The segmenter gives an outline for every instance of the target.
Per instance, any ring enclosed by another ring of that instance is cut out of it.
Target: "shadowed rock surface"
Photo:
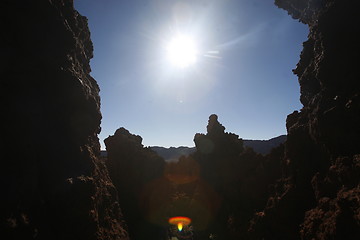
[[[253,149],[244,147],[243,140],[236,134],[225,132],[225,127],[219,123],[217,115],[214,114],[210,116],[206,134],[196,134],[194,140],[197,150],[191,157],[197,161],[200,167],[200,176],[215,192],[220,199],[219,207],[213,214],[209,222],[196,239],[207,239],[211,236],[216,239],[244,239],[248,237],[247,232],[251,218],[256,211],[264,206],[269,195],[270,188],[281,175],[281,165],[283,158],[284,146],[282,145],[274,149],[266,156],[256,153]]]
[[[52,1],[48,0],[36,1],[2,1],[0,26],[2,31],[0,58],[2,114],[1,153],[12,152],[11,156],[2,157],[0,172],[1,195],[0,206],[0,239],[57,239],[61,240],[90,239],[128,239],[117,199],[116,191],[109,177],[105,164],[98,159],[100,150],[97,135],[100,131],[100,107],[99,88],[95,80],[89,75],[90,71],[89,61],[92,57],[93,48],[87,24],[87,19],[74,10],[73,1],[67,0]]]
[[[165,161],[149,148],[145,148],[142,144],[142,139],[139,135],[134,135],[124,128],[118,128],[114,135],[110,136],[104,140],[108,154],[106,162],[110,176],[119,193],[119,197],[120,205],[124,213],[124,218],[128,224],[130,237],[137,240],[144,239],[163,239],[164,231],[166,231],[167,218],[159,223],[158,221],[153,222],[148,216],[151,211],[151,203],[156,199],[161,199],[157,205],[161,203],[163,199],[169,198],[170,192],[165,190],[161,191],[156,197],[154,193],[159,189],[163,190],[161,186],[168,186],[162,183],[163,174]],[[165,207],[160,205],[159,207]]]
[[[347,0],[275,0],[278,6],[288,11],[291,16],[309,25],[310,32],[295,72],[299,79],[303,108],[289,115],[286,123],[288,132],[287,141],[268,156],[263,156],[243,147],[243,140],[233,133],[226,133],[215,114],[210,117],[206,134],[196,134],[195,139],[197,152],[165,171],[167,177],[162,176],[164,164],[154,153],[142,146],[140,137],[131,134],[124,129],[119,129],[107,142],[109,157],[108,165],[129,219],[131,233],[138,239],[155,239],[163,235],[161,227],[152,225],[147,217],[156,220],[169,216],[185,213],[193,216],[197,239],[262,239],[360,239],[360,140],[360,83],[358,75],[360,31],[358,13],[360,2]],[[100,130],[99,89],[94,79],[90,75],[89,61],[92,56],[92,45],[86,19],[74,11],[72,1],[6,1],[2,3],[1,28],[1,98],[3,106],[1,144],[2,153],[11,152],[11,156],[2,159],[0,172],[2,195],[0,202],[0,239],[128,239],[117,198],[117,194],[103,162],[99,160],[99,144],[97,136]]]
[[[275,4],[288,11],[291,16],[308,25],[310,30],[309,37],[304,46],[299,62],[294,72],[299,78],[301,93],[300,100],[304,106],[301,111],[290,114],[287,119],[288,138],[285,147],[284,173],[275,188],[276,190],[270,198],[264,211],[254,217],[253,222],[251,239],[359,239],[360,235],[359,169],[360,137],[360,83],[358,75],[360,30],[358,12],[360,2],[344,0],[330,0],[326,1],[318,0],[277,0]]]

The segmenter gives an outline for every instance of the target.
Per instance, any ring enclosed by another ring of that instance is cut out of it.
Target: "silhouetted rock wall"
[[[244,148],[242,139],[236,134],[225,132],[225,127],[220,124],[217,116],[214,114],[210,116],[207,128],[207,134],[196,134],[194,139],[197,150],[192,156],[200,165],[201,178],[215,191],[221,200],[218,208],[211,220],[204,230],[201,239],[206,239],[210,235],[219,239],[243,239],[247,237],[247,230],[249,227],[250,220],[255,212],[259,209],[263,208],[269,195],[271,189],[271,185],[275,183],[276,179],[280,178],[282,173],[281,166],[283,158],[284,147],[281,145],[266,156],[255,153],[253,149],[249,148]]]
[[[301,111],[290,114],[287,119],[288,138],[286,143],[283,179],[279,181],[264,211],[254,217],[251,230],[254,234],[252,238],[261,239],[358,239],[360,235],[360,222],[359,213],[360,209],[359,194],[360,112],[360,83],[357,70],[360,61],[358,55],[360,48],[359,43],[360,37],[359,19],[357,10],[360,6],[358,2],[346,0],[275,0],[278,6],[287,10],[291,16],[309,25],[309,35],[294,73],[298,76],[301,90],[300,100],[304,106]]]
[[[124,218],[128,224],[130,237],[137,240],[146,239],[161,239],[164,234],[162,231],[166,231],[163,225],[165,219],[165,227],[167,223],[167,218],[153,222],[150,216],[152,209],[151,205],[154,199],[161,199],[156,203],[161,208],[165,208],[162,204],[166,199],[170,198],[171,192],[162,189],[163,184],[166,188],[167,184],[158,180],[163,178],[165,161],[149,148],[145,148],[142,144],[142,139],[139,135],[134,135],[124,128],[118,128],[113,136],[110,136],[104,140],[108,154],[106,162],[110,176],[118,190],[120,205],[124,213]],[[160,193],[156,196],[154,192]]]
[[[89,64],[93,49],[87,24],[87,19],[74,10],[73,1],[65,0],[9,1],[1,2],[1,22],[0,56],[2,117],[1,153],[11,152],[11,156],[1,157],[0,179],[1,189],[0,212],[0,239],[7,239],[128,239],[117,200],[116,191],[109,177],[105,164],[98,159],[100,149],[97,135],[100,131],[101,116],[100,111],[99,87],[96,82],[89,74],[91,70]]]

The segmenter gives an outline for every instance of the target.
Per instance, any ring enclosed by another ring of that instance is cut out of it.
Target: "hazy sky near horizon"
[[[134,134],[142,136],[144,146],[194,146],[193,139],[196,132],[206,133],[206,127],[209,116],[214,113],[218,115],[220,122],[226,127],[226,131],[235,133],[245,139],[267,139],[286,133],[285,123],[287,115],[302,107],[299,101],[299,85],[296,77],[292,72],[298,62],[303,43],[307,39],[308,27],[293,19],[283,10],[276,7],[271,0],[131,0],[75,0],[75,7],[80,13],[88,18],[94,49],[94,57],[91,61],[92,75],[97,81],[100,87],[102,121],[99,139],[104,150],[103,140],[114,133],[119,127],[124,127]],[[179,34],[190,36],[196,46],[196,62],[186,67],[175,66],[169,60],[167,47],[173,38]]]

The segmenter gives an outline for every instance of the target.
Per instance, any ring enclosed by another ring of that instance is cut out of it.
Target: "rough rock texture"
[[[7,1],[1,3],[1,22],[0,57],[2,120],[1,142],[0,146],[2,154],[0,173],[1,194],[0,207],[0,239],[128,239],[117,200],[116,191],[109,177],[104,163],[98,160],[99,150],[99,142],[97,136],[100,130],[101,115],[100,110],[99,88],[96,82],[89,74],[91,70],[89,64],[93,49],[87,24],[87,19],[74,10],[72,0]],[[6,158],[3,153],[10,153]]]
[[[286,142],[284,172],[283,177],[276,186],[276,190],[270,198],[264,211],[256,215],[253,219],[253,223],[250,229],[253,233],[252,238],[257,239],[360,239],[359,202],[359,167],[360,139],[360,84],[358,72],[360,45],[360,33],[358,13],[359,2],[347,0],[275,0],[278,6],[287,10],[291,16],[309,25],[309,39],[305,42],[300,60],[294,72],[299,78],[301,93],[300,100],[304,106],[301,111],[290,114],[287,119],[288,138]]]
[[[312,182],[318,204],[315,208],[308,211],[305,215],[305,220],[301,227],[301,235],[303,239],[358,239],[360,236],[360,188],[359,184],[360,178],[360,155],[356,155],[352,157],[338,157],[330,167],[325,177],[321,177],[320,174],[315,175]]]

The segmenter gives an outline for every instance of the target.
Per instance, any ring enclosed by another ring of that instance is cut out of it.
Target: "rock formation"
[[[275,188],[276,190],[270,198],[264,211],[254,217],[251,229],[253,239],[356,239],[360,237],[359,165],[360,143],[360,83],[357,71],[359,60],[358,54],[360,50],[359,42],[360,31],[357,10],[360,3],[347,0],[275,0],[278,6],[285,9],[293,17],[308,25],[310,31],[308,40],[304,44],[300,59],[294,72],[299,78],[301,93],[300,99],[303,105],[301,111],[290,114],[287,119],[288,138],[286,143],[284,167],[284,175]]]
[[[243,147],[243,142],[237,135],[225,132],[216,115],[210,116],[206,134],[196,134],[195,139],[197,152],[167,169],[163,175],[164,161],[142,145],[141,138],[121,129],[107,139],[108,156],[107,165],[118,191],[113,186],[104,163],[99,157],[100,106],[99,87],[91,76],[89,62],[93,51],[86,19],[74,10],[72,0],[6,1],[2,3],[1,25],[1,99],[3,105],[1,143],[1,151],[10,155],[2,158],[0,172],[1,193],[0,208],[0,239],[44,239],[72,240],[129,239],[118,202],[119,197],[130,225],[130,233],[138,240],[165,236],[161,224],[167,217],[185,212],[193,218],[195,228],[202,229],[196,234],[197,239],[217,238],[224,239],[359,239],[360,235],[360,83],[357,72],[360,53],[359,2],[347,0],[275,0],[276,5],[288,11],[291,16],[309,26],[310,32],[294,73],[299,77],[302,109],[289,115],[286,124],[288,132],[286,144],[272,151],[271,155],[263,156]]]
[[[281,164],[283,157],[284,146],[282,145],[272,151],[269,155],[265,156],[256,153],[250,148],[244,148],[242,139],[236,134],[225,132],[225,127],[220,124],[217,116],[214,114],[210,116],[207,128],[207,134],[196,134],[194,139],[197,150],[192,156],[200,165],[201,179],[207,183],[214,190],[221,200],[220,205],[209,223],[204,230],[203,237],[211,235],[216,236],[216,239],[242,239],[246,238],[250,220],[256,210],[264,206],[269,195],[270,186],[281,176]]]
[[[116,192],[103,162],[98,159],[100,149],[97,135],[100,131],[101,116],[100,111],[99,87],[90,74],[89,62],[92,57],[93,48],[87,24],[87,19],[74,10],[73,1],[68,0],[8,1],[2,2],[0,24],[2,32],[0,57],[2,114],[1,153],[11,153],[6,157],[2,157],[0,170],[1,188],[0,213],[0,239],[87,239],[128,239],[117,199]]]
[[[163,219],[152,221],[151,212],[153,209],[152,204],[155,199],[160,199],[156,204],[164,208],[160,203],[163,203],[166,199],[170,198],[171,192],[166,191],[168,184],[164,182],[163,176],[165,161],[149,148],[145,148],[142,144],[142,137],[134,135],[124,128],[118,128],[113,136],[110,136],[104,140],[108,154],[106,164],[109,170],[110,176],[118,190],[120,205],[124,213],[124,218],[128,224],[130,237],[137,240],[153,238],[154,239],[161,239],[162,232],[167,223],[165,217],[165,223]],[[165,186],[164,190],[161,186]],[[160,194],[153,194],[157,192]]]

